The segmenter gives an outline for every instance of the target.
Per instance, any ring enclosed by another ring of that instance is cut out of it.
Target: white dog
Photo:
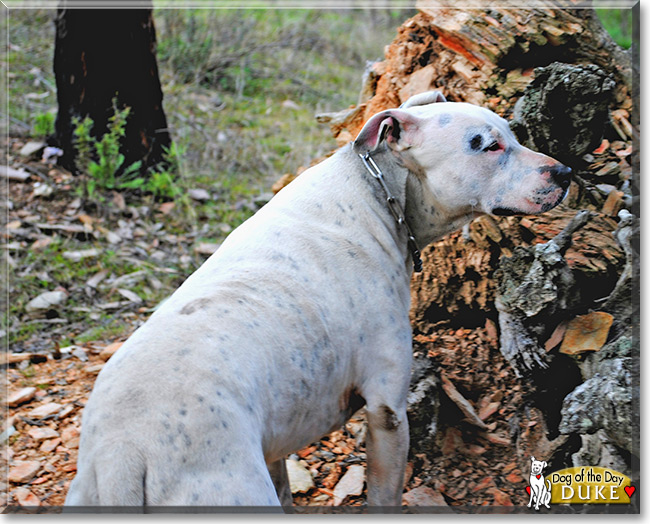
[[[550,509],[549,503],[551,498],[551,486],[549,481],[547,479],[545,485],[545,479],[543,475],[543,470],[548,464],[544,461],[537,461],[534,456],[531,456],[530,492],[530,499],[528,505],[529,509],[533,503],[535,504],[534,509],[539,510],[540,503],[541,504]]]
[[[439,92],[416,95],[400,108],[380,112],[368,121],[354,142],[300,176],[226,239],[222,246],[137,330],[102,369],[84,412],[77,476],[71,484],[66,505],[280,506],[292,504],[283,458],[340,426],[363,404],[367,407],[368,502],[371,506],[400,507],[408,445],[406,406],[412,356],[409,285],[414,264],[419,267],[418,249],[482,214],[525,214],[545,212],[564,199],[570,180],[570,170],[555,160],[520,146],[504,120],[488,110],[463,103],[447,103]]]

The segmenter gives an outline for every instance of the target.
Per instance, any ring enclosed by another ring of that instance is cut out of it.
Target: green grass
[[[8,77],[8,98],[12,129],[28,134],[37,125],[38,117],[56,107],[56,89],[52,67],[54,43],[54,28],[53,21],[54,11],[42,10],[16,10],[9,10],[8,19],[9,32],[8,39],[8,50],[2,59],[7,61]]]
[[[596,12],[603,25],[617,44],[625,49],[630,49],[632,42],[632,32],[633,22],[631,9],[596,9]]]

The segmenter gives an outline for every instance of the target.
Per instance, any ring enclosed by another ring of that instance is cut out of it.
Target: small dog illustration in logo
[[[545,461],[537,461],[534,456],[531,456],[530,493],[530,499],[528,505],[529,509],[534,501],[535,505],[534,509],[539,510],[540,503],[541,504],[550,509],[549,503],[551,498],[551,484],[547,479],[545,484],[545,479],[542,473],[547,464]]]

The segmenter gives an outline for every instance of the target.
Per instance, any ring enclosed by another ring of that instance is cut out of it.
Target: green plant
[[[79,170],[86,173],[87,177],[79,190],[85,198],[91,199],[102,196],[97,191],[116,189],[136,189],[153,194],[154,198],[175,198],[182,192],[175,179],[180,170],[180,149],[174,143],[164,150],[164,163],[149,171],[145,176],[140,176],[141,161],[137,161],[123,170],[118,180],[116,174],[124,162],[124,157],[120,152],[120,140],[125,134],[126,123],[130,112],[129,106],[119,111],[115,100],[113,100],[114,112],[109,119],[108,128],[99,141],[91,135],[94,124],[91,118],[74,119],[75,146],[77,151],[76,163]]]
[[[116,180],[116,174],[124,162],[124,156],[120,151],[120,140],[125,134],[125,130],[130,108],[117,109],[117,100],[113,99],[113,114],[109,119],[108,128],[99,141],[90,134],[95,124],[87,115],[82,121],[78,118],[73,119],[75,140],[75,146],[77,150],[77,168],[88,176],[80,189],[83,197],[91,199],[95,198],[97,190],[116,189],[122,187],[130,182],[141,167],[141,162],[137,161],[126,168],[121,175],[122,181]]]
[[[173,198],[178,196],[183,192],[176,181],[176,175],[180,173],[180,151],[177,145],[173,142],[169,148],[164,148],[164,162],[159,166],[149,171],[146,177],[137,177],[119,184],[119,188],[130,189],[138,189],[150,193],[156,198]]]
[[[33,134],[38,137],[46,137],[54,133],[54,129],[55,117],[53,113],[49,112],[47,112],[36,115],[34,124],[33,129]]]

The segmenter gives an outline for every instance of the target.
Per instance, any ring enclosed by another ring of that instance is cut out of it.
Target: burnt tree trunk
[[[95,122],[91,134],[99,139],[106,131],[109,117],[114,113],[113,100],[117,98],[117,108],[130,107],[125,136],[121,144],[121,152],[124,156],[123,169],[138,161],[142,162],[141,172],[164,162],[164,148],[168,148],[171,142],[162,105],[162,95],[155,53],[156,40],[152,9],[67,9],[64,1],[55,19],[56,31],[54,66],[57,88],[58,113],[52,143],[64,151],[58,163],[76,174],[74,138],[74,119],[88,116]]]

